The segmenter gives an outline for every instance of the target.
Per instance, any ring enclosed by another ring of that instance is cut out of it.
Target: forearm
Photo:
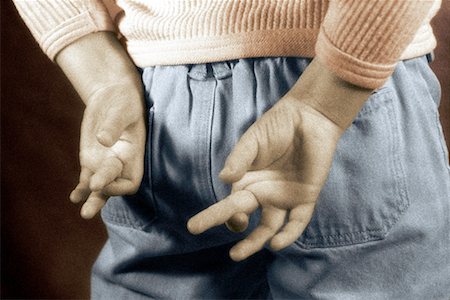
[[[95,93],[106,87],[113,85],[125,84],[136,88],[132,90],[142,92],[142,87],[139,73],[126,52],[113,33],[109,32],[98,32],[89,34],[77,40],[60,51],[56,57],[56,61],[86,104],[92,97]]]

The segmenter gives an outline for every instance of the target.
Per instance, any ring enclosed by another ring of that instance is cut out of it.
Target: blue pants
[[[150,67],[142,71],[148,109],[148,132],[144,179],[137,195],[111,198],[101,213],[110,237],[93,267],[92,296],[97,299],[188,298],[402,299],[448,299],[450,292],[450,179],[447,150],[438,116],[440,87],[425,57],[399,62],[393,75],[383,87],[374,92],[340,140],[328,179],[320,195],[313,218],[303,235],[291,246],[279,252],[274,252],[267,248],[242,262],[232,262],[227,253],[233,244],[247,235],[258,222],[258,212],[252,216],[249,229],[242,234],[231,233],[223,225],[198,236],[189,235],[185,225],[190,217],[228,195],[231,187],[218,180],[218,174],[234,144],[250,125],[286,93],[306,68],[310,60],[302,58],[274,58],[246,59],[208,64]]]

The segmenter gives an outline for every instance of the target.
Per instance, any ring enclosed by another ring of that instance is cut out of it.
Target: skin
[[[56,57],[56,61],[77,91],[86,106],[81,127],[80,146],[80,161],[81,169],[79,183],[70,195],[70,200],[75,203],[82,203],[81,216],[86,219],[94,217],[100,210],[110,196],[136,193],[142,178],[146,133],[144,109],[143,89],[139,73],[118,41],[112,33],[101,32],[87,35],[62,50]]]
[[[197,234],[225,222],[237,213],[249,214],[261,206],[262,213],[259,225],[251,234],[231,249],[230,255],[233,260],[239,261],[260,250],[269,242],[272,249],[279,250],[293,243],[301,234],[311,218],[317,197],[328,174],[336,144],[342,132],[340,128],[320,114],[293,98],[286,98],[281,100],[258,121],[254,123],[242,137],[228,158],[221,174],[222,179],[233,184],[233,191],[228,197],[193,217],[188,224],[188,228],[191,233]]]
[[[248,215],[258,208],[263,209],[259,225],[246,238],[235,245],[230,251],[230,257],[236,261],[240,261],[259,251],[267,242],[274,251],[280,250],[290,245],[299,238],[311,219],[318,196],[327,178],[338,141],[342,134],[352,121],[372,91],[353,86],[337,77],[318,61],[314,60],[289,92],[246,131],[230,154],[220,175],[221,179],[232,184],[232,194],[191,218],[188,223],[188,230],[194,234],[199,234],[210,228],[229,222],[228,227],[236,231],[245,230],[248,223]]]
[[[186,226],[192,234],[199,234],[215,226],[226,224],[231,231],[242,231],[247,227],[249,215],[258,208],[262,208],[262,216],[258,227],[230,250],[230,257],[236,261],[243,260],[262,249],[267,242],[273,250],[283,249],[298,239],[311,219],[319,193],[328,175],[338,140],[372,92],[349,84],[335,75],[318,59],[314,59],[291,90],[245,132],[227,159],[219,178],[233,186],[229,196],[192,217]],[[81,131],[80,146],[80,157],[81,171],[79,183],[70,196],[71,202],[82,203],[81,216],[88,219],[96,215],[111,195],[135,194],[142,178],[145,136],[144,104],[141,80],[133,64],[119,43],[111,33],[101,32],[88,35],[74,42],[59,53],[56,61],[77,90],[86,105]]]

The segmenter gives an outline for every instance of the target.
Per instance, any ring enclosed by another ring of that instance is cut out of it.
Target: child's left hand
[[[242,260],[262,249],[269,240],[272,249],[279,250],[293,243],[301,235],[311,218],[320,191],[328,175],[336,145],[343,130],[316,110],[292,97],[286,96],[249,128],[241,138],[228,158],[220,175],[223,180],[234,184],[231,195],[201,212],[188,221],[188,230],[194,234],[199,234],[212,227],[223,224],[239,216],[243,224],[247,223],[245,217],[261,206],[262,213],[259,225],[250,235],[233,247],[230,251],[231,258],[236,261]]]
[[[290,91],[245,132],[225,162],[225,166],[220,175],[221,179],[233,185],[232,194],[188,220],[188,230],[194,234],[199,234],[212,227],[226,223],[232,231],[243,231],[248,223],[248,216],[259,207],[263,210],[260,222],[250,235],[233,247],[230,251],[231,258],[236,261],[242,260],[262,249],[269,240],[271,248],[275,250],[283,249],[296,241],[310,222],[318,196],[327,178],[339,138],[355,117],[373,90],[355,86],[336,76],[329,68],[316,58],[311,63]]]

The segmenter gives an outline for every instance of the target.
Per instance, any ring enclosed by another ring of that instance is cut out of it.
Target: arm
[[[56,61],[73,85],[86,105],[81,131],[80,148],[80,159],[81,167],[80,182],[70,196],[72,202],[85,202],[81,211],[83,217],[92,218],[104,204],[109,195],[132,193],[137,190],[142,176],[145,135],[142,88],[139,74],[128,56],[115,37],[114,33],[115,29],[107,9],[101,0],[14,0],[17,9],[42,49],[51,59]]]
[[[392,72],[398,59],[426,15],[433,2],[427,1],[367,0],[339,0],[331,2],[316,45],[316,57],[291,90],[245,132],[227,159],[220,175],[225,182],[232,183],[232,193],[226,198],[191,218],[187,225],[190,233],[199,234],[212,227],[225,223],[234,231],[243,231],[248,223],[248,216],[258,208],[262,209],[260,223],[249,235],[230,250],[230,257],[237,261],[242,260],[263,248],[267,241],[274,250],[284,249],[299,238],[311,219],[317,199],[328,175],[339,138],[355,117],[374,89],[382,85]]]

